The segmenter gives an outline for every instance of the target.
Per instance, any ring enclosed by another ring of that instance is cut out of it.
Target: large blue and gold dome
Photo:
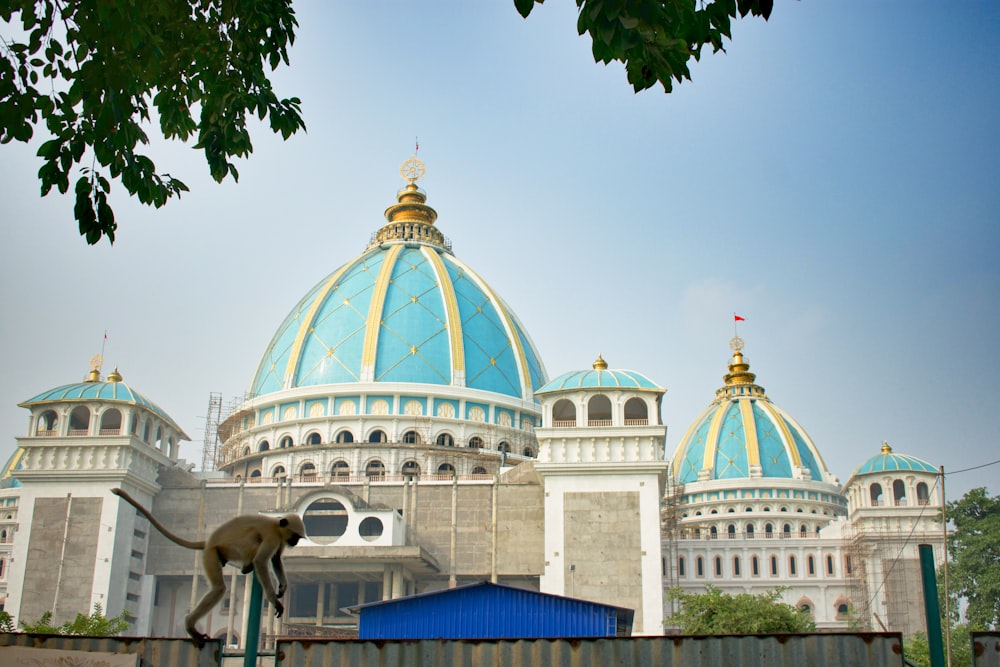
[[[802,479],[836,483],[836,478],[830,473],[811,438],[795,420],[766,396],[763,388],[755,383],[756,376],[749,371],[749,363],[742,357],[742,340],[735,338],[732,344],[733,355],[724,378],[725,385],[717,390],[715,400],[695,421],[679,444],[674,457],[674,477],[683,484],[716,480],[760,478]]]
[[[385,213],[387,224],[376,232],[366,251],[319,282],[299,301],[275,333],[253,376],[250,391],[253,397],[299,387],[347,383],[414,383],[472,388],[531,401],[534,390],[546,383],[546,374],[539,354],[516,316],[484,280],[452,253],[450,244],[433,224],[437,216],[410,174],[404,174],[409,181]]]

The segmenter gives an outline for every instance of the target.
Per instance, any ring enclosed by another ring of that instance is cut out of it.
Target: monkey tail
[[[204,549],[206,544],[204,540],[198,541],[190,541],[173,534],[156,519],[149,510],[144,507],[136,500],[123,490],[119,488],[112,488],[111,493],[119,496],[131,505],[147,518],[163,535],[175,543],[181,546],[192,549]]]

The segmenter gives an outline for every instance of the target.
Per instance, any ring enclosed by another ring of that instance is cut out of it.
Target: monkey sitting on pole
[[[222,524],[211,533],[207,540],[193,541],[178,537],[165,528],[149,511],[122,489],[116,488],[110,490],[133,506],[151,522],[164,536],[180,546],[202,551],[204,573],[210,584],[210,589],[185,619],[186,630],[200,646],[212,638],[199,632],[195,626],[223,597],[226,591],[222,567],[228,562],[238,563],[244,574],[254,571],[277,617],[282,615],[284,608],[278,598],[282,597],[287,587],[287,580],[281,559],[284,546],[294,547],[306,534],[302,519],[297,515],[291,514],[278,518],[256,515],[239,516]],[[269,561],[278,580],[278,587],[276,592],[267,569]]]

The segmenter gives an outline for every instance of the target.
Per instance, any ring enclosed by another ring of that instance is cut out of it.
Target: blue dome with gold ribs
[[[826,482],[834,481],[812,440],[800,425],[766,396],[763,388],[753,383],[756,376],[749,371],[749,364],[742,356],[742,341],[734,338],[732,359],[729,365],[729,373],[724,376],[725,386],[716,391],[716,399],[696,420],[681,441],[673,457],[675,478],[681,483],[727,479],[767,478],[809,479]]]
[[[872,473],[895,472],[907,472],[914,471],[938,474],[939,470],[927,461],[908,455],[894,452],[887,442],[884,442],[879,454],[871,458],[854,471],[852,475],[862,475]]]
[[[546,379],[544,366],[524,327],[503,300],[475,272],[452,254],[450,244],[434,225],[437,213],[424,203],[427,196],[411,181],[398,193],[398,203],[385,210],[388,223],[376,232],[368,249],[321,281],[294,307],[271,340],[253,377],[250,394],[257,396],[291,388],[342,383],[420,383],[472,388],[529,400]]]

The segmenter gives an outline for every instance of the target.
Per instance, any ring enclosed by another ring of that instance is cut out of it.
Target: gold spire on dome
[[[888,454],[892,453],[892,449],[890,445],[889,445],[887,441],[883,441],[883,443],[881,449],[881,453],[884,454]]]
[[[107,380],[108,382],[117,383],[122,381],[123,379],[122,375],[120,374],[117,365],[114,370],[108,375]]]
[[[742,354],[742,350],[744,346],[744,341],[738,337],[734,337],[730,342],[730,346],[733,351],[733,355],[728,367],[730,372],[723,377],[726,385],[753,384],[756,378],[755,374],[749,371],[749,363],[745,361]]]
[[[601,354],[599,354],[597,359],[593,362],[592,366],[594,370],[602,371],[608,369],[608,364],[603,358]]]
[[[400,174],[409,183],[397,192],[397,203],[388,207],[384,213],[387,223],[375,233],[369,247],[392,241],[416,242],[441,246],[447,248],[448,244],[444,236],[434,225],[437,215],[436,211],[426,204],[426,194],[417,185],[417,181],[427,172],[423,163],[415,156],[405,161],[401,167]]]
[[[91,383],[101,382],[100,368],[103,364],[103,357],[99,354],[95,354],[90,360],[91,371],[84,377],[84,382]]]

